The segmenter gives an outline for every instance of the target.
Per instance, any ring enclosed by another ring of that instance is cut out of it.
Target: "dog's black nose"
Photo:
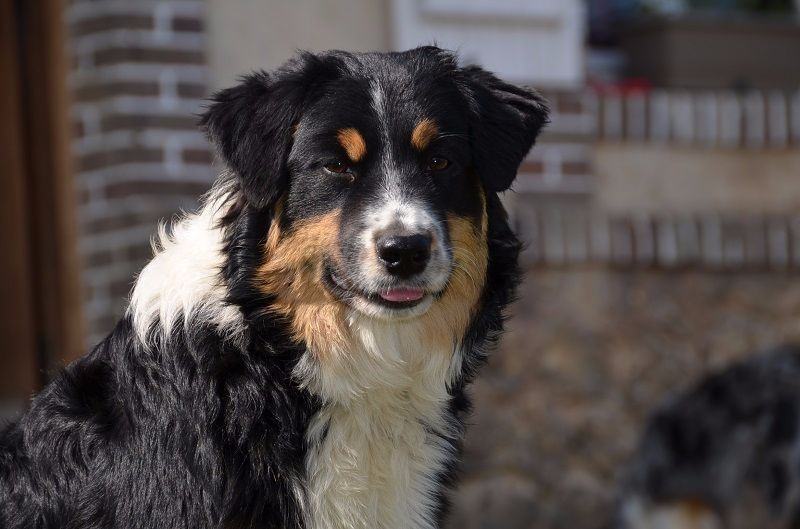
[[[430,257],[430,251],[432,239],[429,234],[395,235],[388,234],[379,238],[377,242],[378,257],[390,274],[402,277],[407,277],[422,272],[425,268]]]

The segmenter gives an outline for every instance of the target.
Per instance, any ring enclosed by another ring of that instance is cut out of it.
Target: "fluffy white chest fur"
[[[323,360],[309,351],[300,359],[295,372],[296,380],[321,398],[324,404],[308,425],[306,436],[309,448],[306,463],[306,480],[301,494],[308,529],[426,529],[435,527],[434,510],[437,485],[436,478],[451,457],[448,439],[459,437],[458,425],[450,422],[447,407],[449,399],[448,388],[461,369],[461,350],[447,339],[428,336],[420,320],[384,321],[350,312],[346,322],[353,339],[348,350],[328,352]],[[179,318],[200,313],[229,335],[236,336],[244,323],[237,309],[225,303],[226,290],[218,274],[223,261],[221,233],[217,230],[219,210],[215,199],[210,200],[199,214],[189,216],[175,226],[171,237],[160,233],[157,255],[142,271],[132,294],[130,310],[139,336],[145,342],[153,321],[159,321],[165,334]]]
[[[425,336],[415,335],[416,326],[402,323],[388,323],[351,316],[350,327],[359,337],[360,347],[354,351],[344,351],[321,369],[308,354],[298,369],[298,374],[309,383],[310,389],[323,396],[326,402],[310,423],[306,435],[309,447],[306,463],[306,523],[310,529],[425,529],[435,527],[434,508],[438,485],[436,479],[452,456],[447,439],[458,435],[457,426],[449,422],[446,408],[448,401],[447,387],[459,357],[453,350],[425,350]]]

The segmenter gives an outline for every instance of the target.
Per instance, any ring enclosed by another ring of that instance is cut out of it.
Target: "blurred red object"
[[[597,80],[589,80],[587,84],[592,91],[600,95],[623,95],[621,96],[647,94],[652,91],[652,84],[649,80],[642,78],[631,78],[612,82]]]

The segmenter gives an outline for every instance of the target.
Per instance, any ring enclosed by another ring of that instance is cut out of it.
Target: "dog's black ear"
[[[476,66],[469,66],[462,69],[465,81],[465,90],[471,110],[471,146],[474,167],[487,190],[496,192],[503,191],[509,188],[523,159],[533,145],[537,136],[548,120],[549,109],[545,100],[534,90],[515,86],[502,81],[490,73]]]
[[[331,61],[309,53],[303,53],[272,73],[261,71],[243,77],[238,85],[218,92],[213,96],[211,104],[201,119],[201,125],[229,168],[237,174],[247,201],[258,208],[272,205],[287,187],[288,179],[287,160],[292,143],[293,129],[320,84],[338,74],[337,65]]]

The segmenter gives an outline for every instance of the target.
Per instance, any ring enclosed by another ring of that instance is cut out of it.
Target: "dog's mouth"
[[[403,311],[416,307],[437,294],[415,285],[392,285],[373,291],[366,291],[356,286],[330,264],[326,264],[323,281],[327,289],[340,301],[350,304],[356,304],[360,301],[365,301],[371,304],[396,311]]]

